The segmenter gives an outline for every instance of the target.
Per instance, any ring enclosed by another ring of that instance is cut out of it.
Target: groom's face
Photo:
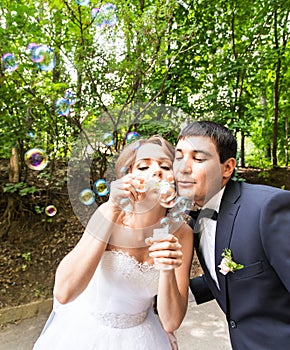
[[[220,159],[214,142],[208,137],[194,136],[181,139],[177,143],[174,163],[173,167],[178,193],[181,196],[185,196],[200,206],[202,206],[215,194],[223,187],[223,173],[224,171],[223,164],[220,163]]]

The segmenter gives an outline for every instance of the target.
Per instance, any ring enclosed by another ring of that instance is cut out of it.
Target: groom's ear
[[[223,174],[223,179],[227,182],[231,177],[236,167],[236,159],[234,158],[229,158],[222,164]]]

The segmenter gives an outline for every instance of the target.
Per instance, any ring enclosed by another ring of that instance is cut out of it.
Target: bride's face
[[[154,144],[145,144],[138,149],[135,162],[132,167],[131,172],[134,176],[135,186],[136,192],[138,192],[138,202],[147,209],[153,209],[157,203],[164,207],[168,208],[168,205],[176,195],[173,173],[173,162],[169,155],[165,152],[161,146]]]
[[[153,180],[154,181],[159,182],[163,180],[170,182],[174,181],[173,180],[173,171],[172,166],[173,162],[164,151],[160,145],[154,144],[145,144],[139,148],[136,154],[136,158],[135,162],[132,167],[132,174],[138,178],[138,177],[142,178],[146,182]]]

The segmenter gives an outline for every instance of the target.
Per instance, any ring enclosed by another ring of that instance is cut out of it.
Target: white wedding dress
[[[158,318],[153,312],[152,307],[154,297],[157,293],[159,273],[153,266],[137,262],[135,258],[119,251],[105,251],[101,261],[93,277],[85,291],[76,299],[68,304],[62,305],[55,301],[53,310],[40,336],[34,346],[33,350],[170,350],[171,348],[167,335],[162,327]]]

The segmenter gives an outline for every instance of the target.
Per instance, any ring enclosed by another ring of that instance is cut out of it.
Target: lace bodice
[[[81,299],[85,300],[87,306],[94,317],[103,323],[115,327],[122,328],[131,327],[140,323],[145,319],[148,310],[152,305],[154,296],[157,294],[158,286],[159,271],[155,269],[153,265],[138,262],[135,258],[121,251],[116,251],[105,251],[97,270]]]
[[[146,262],[144,263],[138,262],[136,258],[134,256],[130,256],[129,254],[119,250],[111,250],[109,251],[105,251],[103,258],[104,265],[105,263],[106,265],[106,261],[111,261],[111,263],[114,259],[116,262],[122,262],[123,268],[123,273],[125,269],[125,271],[129,272],[129,274],[133,274],[137,273],[139,276],[139,272],[146,272],[151,270],[154,269],[154,265],[150,265]],[[114,258],[110,257],[111,254],[115,255],[119,256]],[[121,272],[121,270],[118,271]]]
[[[150,349],[167,350],[171,349],[168,337],[159,320],[152,310],[153,297],[157,294],[159,275],[159,271],[147,264],[141,264],[134,258],[122,252],[114,251],[106,251],[103,256],[97,269],[87,288],[79,296],[71,302],[63,305],[55,302],[53,310],[33,350],[61,350],[65,349],[76,350],[126,350],[130,349],[139,350],[146,350]]]

